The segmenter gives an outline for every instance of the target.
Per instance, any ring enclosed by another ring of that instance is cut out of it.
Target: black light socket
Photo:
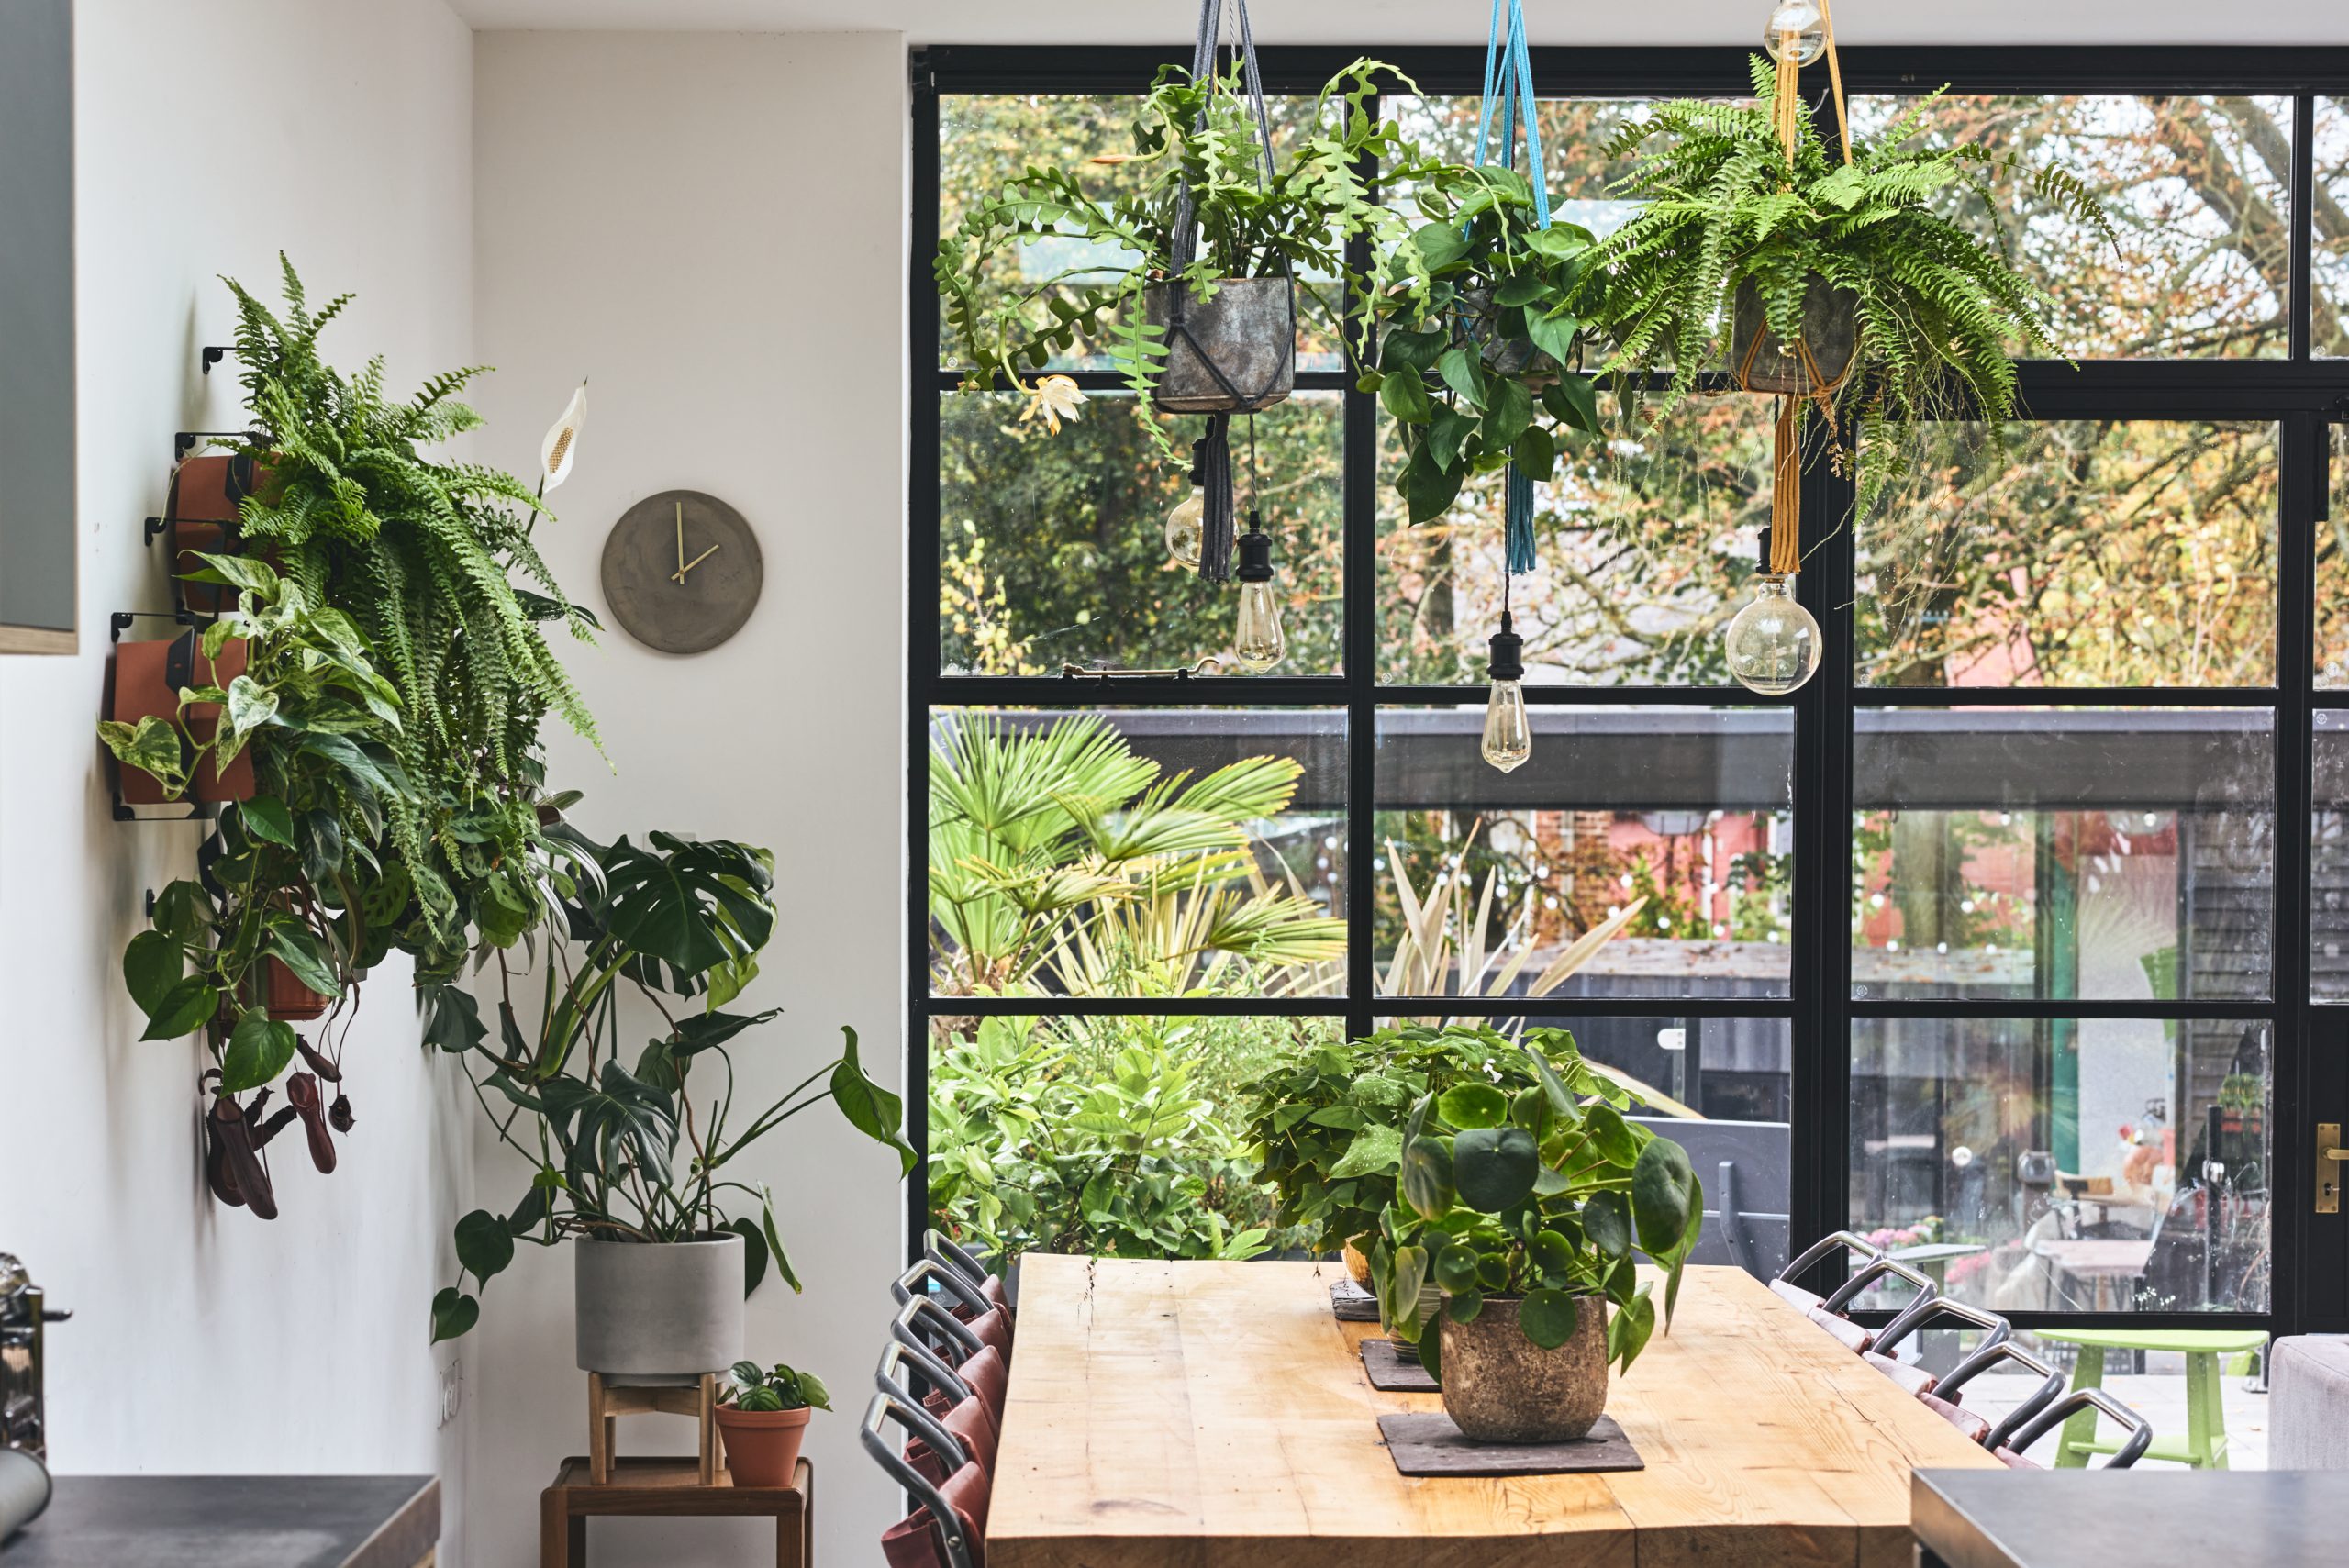
[[[1492,680],[1521,680],[1524,673],[1521,658],[1522,638],[1514,632],[1510,615],[1505,611],[1502,616],[1501,628],[1489,640],[1488,678]]]
[[[1263,530],[1259,513],[1252,508],[1249,514],[1249,529],[1237,539],[1238,564],[1235,575],[1241,582],[1269,582],[1275,575],[1272,561],[1272,538]]]
[[[1192,442],[1192,458],[1190,483],[1193,488],[1204,488],[1206,482],[1208,439],[1202,438]]]

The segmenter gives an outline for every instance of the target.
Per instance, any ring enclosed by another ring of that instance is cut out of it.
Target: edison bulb
[[[1786,0],[1774,8],[1765,29],[1765,43],[1769,58],[1775,62],[1782,62],[1789,47],[1793,48],[1798,65],[1809,65],[1821,57],[1826,47],[1822,13],[1814,0]]]
[[[1530,759],[1531,749],[1530,725],[1520,680],[1497,678],[1491,684],[1482,740],[1482,754],[1486,762],[1503,773],[1512,772]]]
[[[1765,695],[1782,695],[1802,686],[1818,669],[1822,654],[1822,636],[1817,620],[1794,598],[1788,576],[1766,574],[1758,577],[1756,596],[1731,619],[1725,633],[1725,653],[1731,674],[1749,689]]]
[[[1274,583],[1267,579],[1241,581],[1240,591],[1240,605],[1233,652],[1240,662],[1252,672],[1260,673],[1278,663],[1285,655],[1285,640]]]
[[[1163,536],[1169,556],[1179,566],[1195,570],[1201,561],[1204,515],[1206,500],[1204,489],[1195,484],[1185,499],[1177,503],[1166,517]]]

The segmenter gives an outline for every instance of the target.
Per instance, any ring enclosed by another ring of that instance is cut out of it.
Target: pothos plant
[[[854,1129],[898,1151],[902,1175],[916,1161],[900,1134],[900,1100],[864,1074],[853,1029],[843,1028],[844,1048],[778,1099],[737,1123],[733,1051],[739,1038],[781,1015],[724,1011],[752,980],[774,927],[772,856],[765,851],[729,841],[700,841],[655,831],[642,847],[625,839],[603,846],[559,822],[546,828],[541,885],[555,909],[540,975],[535,1030],[526,1031],[513,997],[515,975],[505,953],[495,952],[500,989],[492,1029],[471,993],[445,985],[429,995],[426,1041],[459,1056],[498,1140],[534,1165],[530,1184],[504,1214],[477,1208],[456,1222],[453,1243],[462,1271],[481,1287],[511,1262],[518,1240],[551,1246],[572,1237],[650,1244],[740,1235],[745,1245],[747,1293],[773,1268],[797,1291],[767,1189],[735,1173],[743,1152],[796,1117],[828,1100]],[[459,1283],[438,1294],[431,1312],[435,1340],[464,1334],[479,1318],[479,1301]],[[636,1046],[619,1006],[624,995],[646,1003],[662,1021],[650,1039]]]
[[[1504,1084],[1470,1080],[1418,1098],[1402,1131],[1397,1191],[1368,1254],[1384,1327],[1398,1339],[1417,1345],[1430,1370],[1441,1376],[1441,1340],[1426,1287],[1433,1285],[1434,1312],[1466,1324],[1488,1310],[1511,1310],[1527,1339],[1545,1350],[1560,1347],[1575,1335],[1582,1311],[1615,1307],[1607,1327],[1608,1360],[1627,1372],[1652,1335],[1657,1319],[1650,1284],[1639,1281],[1634,1259],[1642,1254],[1665,1273],[1664,1318],[1668,1329],[1684,1266],[1701,1232],[1702,1190],[1681,1147],[1625,1118],[1633,1096],[1584,1062],[1566,1031],[1530,1030],[1524,1059],[1538,1083],[1512,1093]]]
[[[1598,244],[1596,266],[1577,288],[1575,306],[1612,339],[1603,372],[1669,373],[1653,417],[1660,418],[1698,388],[1698,376],[1724,361],[1741,289],[1756,294],[1769,329],[1787,344],[1798,339],[1813,276],[1846,294],[1857,325],[1854,368],[1826,396],[1841,431],[1858,415],[1857,506],[1864,516],[1903,468],[1912,426],[1952,416],[1987,421],[1994,438],[2015,407],[2014,352],[2061,357],[2045,322],[2045,292],[2017,270],[2000,241],[1957,227],[1936,207],[1956,189],[1995,206],[1992,172],[2029,178],[2033,191],[2068,218],[2110,236],[2110,223],[2093,190],[2068,170],[2054,163],[2035,171],[1972,144],[1923,140],[1940,93],[1918,99],[1877,137],[1853,139],[1849,162],[1833,153],[1805,115],[1790,154],[1773,122],[1778,72],[1758,55],[1750,61],[1757,103],[1669,99],[1612,137],[1600,156],[1638,161],[1611,189],[1642,203],[1635,216]]]
[[[124,764],[150,773],[176,798],[200,765],[225,766],[250,750],[257,785],[252,797],[225,806],[200,878],[173,881],[156,898],[152,929],[132,937],[122,959],[126,987],[149,1020],[145,1039],[170,1039],[204,1029],[222,1096],[270,1084],[301,1051],[328,1080],[340,1079],[331,1020],[314,1049],[265,1010],[266,965],[280,962],[304,985],[340,1002],[381,953],[398,904],[383,896],[385,867],[377,851],[388,806],[408,788],[390,740],[403,731],[403,703],[351,619],[257,559],[205,555],[195,578],[236,588],[237,604],[199,634],[207,669],[232,638],[243,640],[247,667],[227,685],[184,688],[178,715],[100,723],[101,739]],[[217,725],[188,722],[195,705],[217,706]]]
[[[1341,286],[1362,279],[1346,266],[1347,246],[1359,238],[1382,250],[1403,235],[1404,217],[1381,201],[1364,171],[1375,160],[1384,178],[1408,177],[1424,166],[1423,158],[1375,107],[1380,75],[1408,82],[1381,61],[1359,58],[1328,81],[1275,171],[1265,175],[1256,122],[1241,88],[1240,66],[1196,79],[1178,65],[1160,68],[1132,124],[1132,151],[1093,161],[1141,177],[1115,194],[1096,194],[1076,170],[1034,163],[972,209],[940,246],[934,270],[971,389],[1012,384],[1086,340],[1098,340],[1142,408],[1166,358],[1165,328],[1146,320],[1144,289],[1179,275],[1199,298],[1211,298],[1221,280],[1289,276],[1334,336],[1348,338]],[[998,292],[989,269],[1030,245],[1084,240],[1093,256]],[[1186,192],[1194,205],[1197,248],[1178,270],[1177,210]],[[1164,456],[1178,455],[1161,421],[1145,420]]]
[[[1498,471],[1513,461],[1532,483],[1547,483],[1571,440],[1601,431],[1596,393],[1578,365],[1583,328],[1574,303],[1591,259],[1593,236],[1571,223],[1542,227],[1526,177],[1506,167],[1446,165],[1428,171],[1414,197],[1424,222],[1386,257],[1371,297],[1379,339],[1377,368],[1360,379],[1397,422],[1407,460],[1395,483],[1414,524],[1442,516],[1470,475]]]

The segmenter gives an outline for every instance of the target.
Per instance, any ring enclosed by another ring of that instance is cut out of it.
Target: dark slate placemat
[[[1506,1476],[1643,1470],[1644,1463],[1618,1423],[1603,1415],[1586,1438],[1564,1443],[1527,1445],[1475,1443],[1464,1437],[1446,1414],[1384,1414],[1378,1425],[1399,1473],[1408,1476]]]
[[[1375,1338],[1364,1340],[1360,1347],[1360,1355],[1373,1387],[1381,1391],[1427,1393],[1440,1392],[1440,1385],[1416,1355],[1405,1357],[1394,1340]]]
[[[1330,1291],[1334,1314],[1339,1320],[1377,1322],[1379,1318],[1377,1299],[1374,1293],[1347,1278],[1332,1283]]]

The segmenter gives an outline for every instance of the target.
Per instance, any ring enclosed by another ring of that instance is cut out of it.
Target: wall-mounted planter
[[[133,726],[148,716],[170,719],[180,715],[179,690],[185,686],[212,685],[223,687],[247,670],[247,649],[243,639],[230,639],[214,660],[205,659],[195,630],[167,640],[118,642],[114,652],[107,717]],[[208,751],[190,783],[186,798],[204,804],[250,799],[256,789],[250,750],[240,752],[226,770],[217,770]],[[126,806],[158,806],[169,803],[161,783],[139,769],[118,765],[119,795]],[[190,732],[209,740],[222,717],[219,703],[191,704],[184,718]]]
[[[268,481],[270,471],[246,456],[208,454],[184,459],[173,472],[164,515],[175,592],[188,611],[212,617],[234,607],[237,590],[228,585],[184,582],[182,575],[203,565],[195,555],[234,552],[242,548],[237,528],[242,501]]]
[[[336,998],[315,991],[304,984],[283,962],[272,956],[265,961],[263,1005],[271,1019],[293,1022],[311,1021],[324,1015]]]

